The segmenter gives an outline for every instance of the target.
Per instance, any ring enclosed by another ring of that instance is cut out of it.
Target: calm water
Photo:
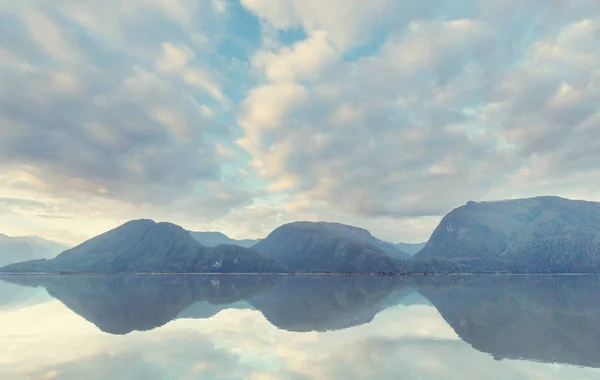
[[[430,278],[220,276],[7,276],[0,279],[0,379],[401,379],[600,379],[600,279],[596,277],[498,277]]]

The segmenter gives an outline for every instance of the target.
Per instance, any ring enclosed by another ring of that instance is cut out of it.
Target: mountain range
[[[391,243],[383,241],[371,235],[368,231],[361,228],[349,226],[337,223],[318,222],[318,224],[333,226],[338,225],[340,229],[357,230],[359,238],[361,235],[367,240],[379,246],[392,256],[401,259],[407,259],[411,256],[413,256],[425,246],[425,242],[416,244],[404,243]],[[200,231],[190,231],[190,235],[196,240],[205,246],[212,247],[222,244],[233,245],[238,245],[243,247],[250,248],[259,243],[263,239],[232,239],[223,233],[214,231],[198,232]]]
[[[69,247],[35,236],[11,237],[0,233],[0,267],[3,266],[28,260],[43,259],[48,259],[54,257]]]
[[[232,242],[227,236],[216,233],[191,233],[176,225],[145,220],[132,221],[62,253],[55,258],[29,261],[13,264],[0,269],[5,272],[95,272],[110,273],[133,272],[163,272],[272,273],[276,272],[317,273],[441,274],[448,273],[600,273],[600,203],[570,200],[556,197],[537,197],[533,198],[488,202],[470,202],[453,210],[443,218],[427,243],[414,257],[390,243],[380,240],[364,229],[337,223],[317,222],[294,222],[278,227],[265,238],[248,248],[241,244],[251,245],[250,240],[237,244],[216,244],[221,241]],[[419,248],[413,245],[412,252]]]
[[[7,266],[3,270],[11,272],[92,272],[112,273],[135,272],[218,272],[281,272],[285,269],[276,261],[254,250],[233,245],[220,245],[212,248],[204,246],[191,237],[190,233],[179,226],[169,223],[157,223],[151,220],[142,219],[128,222],[121,226],[89,240],[73,248],[63,252],[53,259],[36,260]]]

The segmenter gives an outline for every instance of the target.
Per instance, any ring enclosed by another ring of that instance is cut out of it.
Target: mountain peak
[[[444,217],[432,235],[429,241],[416,257],[420,259],[435,257],[458,260],[487,260],[487,268],[491,265],[504,268],[519,262],[518,270],[527,270],[538,273],[549,272],[570,272],[597,271],[598,265],[594,258],[600,255],[600,234],[595,226],[600,225],[600,203],[571,200],[554,196],[537,197],[488,202],[470,202],[452,211]]]

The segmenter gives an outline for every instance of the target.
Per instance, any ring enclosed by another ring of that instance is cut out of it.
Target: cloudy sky
[[[0,231],[11,235],[34,234],[73,244],[132,219],[143,217],[177,223],[194,230],[220,230],[234,237],[262,237],[279,224],[295,220],[334,220],[365,227],[383,239],[413,242],[426,240],[444,214],[469,200],[487,200],[547,194],[600,201],[600,1],[594,0],[195,0],[0,0]]]

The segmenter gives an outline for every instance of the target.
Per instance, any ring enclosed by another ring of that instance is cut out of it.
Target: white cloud
[[[280,222],[301,219],[339,220],[371,228],[375,234],[393,240],[424,240],[444,213],[469,199],[492,199],[545,193],[599,200],[598,178],[600,105],[599,3],[593,0],[505,1],[391,1],[242,0],[241,5],[218,0],[161,0],[116,2],[59,0],[53,2],[0,0],[9,27],[0,29],[0,164],[4,173],[17,173],[28,180],[11,180],[11,174],[2,174],[0,193],[15,200],[39,199],[54,206],[45,212],[23,211],[8,205],[12,216],[2,219],[4,230],[39,231],[48,213],[65,219],[47,230],[72,229],[75,236],[91,236],[129,217],[151,216],[203,229],[214,226],[238,237],[263,235]],[[95,227],[82,228],[86,221]]]
[[[527,40],[524,35],[506,33],[508,19],[493,20],[488,12],[495,6],[500,17],[505,3],[482,4],[470,18],[461,17],[447,21],[415,20],[394,30],[375,54],[346,61],[339,54],[328,61],[329,70],[310,70],[311,75],[295,71],[299,47],[314,47],[313,30],[323,31],[336,45],[335,22],[328,26],[301,18],[298,4],[291,6],[287,17],[275,11],[274,3],[254,2],[246,5],[276,27],[302,26],[308,34],[307,39],[290,47],[259,54],[254,59],[269,81],[285,78],[302,84],[310,95],[303,102],[287,103],[291,107],[268,122],[240,123],[248,140],[269,142],[245,147],[253,157],[258,174],[270,183],[268,190],[287,195],[284,209],[292,215],[321,219],[337,217],[345,220],[362,219],[362,225],[374,223],[376,231],[382,231],[381,217],[396,217],[391,222],[400,234],[416,237],[416,231],[401,230],[402,223],[416,217],[441,215],[470,199],[507,198],[538,192],[581,197],[583,193],[568,178],[592,178],[596,170],[590,163],[598,158],[600,136],[597,132],[599,56],[591,46],[597,45],[597,19],[578,19],[585,9],[600,12],[599,8],[584,3],[566,10],[563,5],[534,6],[512,4],[527,10],[529,16],[560,20],[564,24],[548,34]],[[248,114],[270,109],[266,96],[261,103],[246,102],[244,111]],[[583,198],[600,200],[600,188],[590,185]],[[303,63],[302,68],[312,69],[315,65]],[[271,103],[277,108],[278,98]]]
[[[337,57],[335,49],[331,46],[326,33],[321,31],[315,31],[310,37],[303,41],[297,43],[293,48],[283,47],[277,52],[267,51],[262,51],[256,54],[253,58],[253,66],[263,69],[268,79],[276,82],[278,81],[285,82],[301,80],[308,80],[318,77],[320,73],[324,70],[327,64]]]

